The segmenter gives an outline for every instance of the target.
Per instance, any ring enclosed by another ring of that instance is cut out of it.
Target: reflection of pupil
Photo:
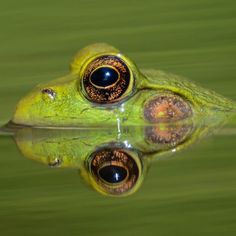
[[[119,166],[105,166],[99,170],[99,174],[102,179],[109,183],[117,183],[122,181],[126,178],[127,174],[127,173],[126,169]]]
[[[96,86],[102,87],[106,87],[111,85],[115,83],[118,80],[119,76],[117,71],[116,70],[109,67],[102,67],[100,68],[99,68],[93,72],[90,79],[92,83]]]

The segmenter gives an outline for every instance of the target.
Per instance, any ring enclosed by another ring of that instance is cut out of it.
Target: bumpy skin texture
[[[234,112],[236,109],[235,103],[213,92],[200,87],[185,79],[172,74],[157,70],[139,70],[135,64],[127,57],[122,54],[118,50],[111,46],[106,44],[93,44],[81,50],[75,57],[71,65],[71,71],[69,75],[55,80],[46,84],[39,85],[27,95],[19,101],[14,115],[11,122],[16,124],[37,127],[65,127],[86,126],[117,125],[117,120],[124,125],[138,125],[150,123],[144,116],[144,107],[146,102],[156,96],[172,95],[179,96],[188,103],[192,111],[192,118],[196,118],[200,116],[213,115],[219,112]],[[94,103],[85,96],[85,92],[82,85],[82,79],[87,66],[95,59],[105,55],[112,55],[122,59],[125,62],[131,73],[130,84],[127,90],[119,101],[109,104],[100,104]]]

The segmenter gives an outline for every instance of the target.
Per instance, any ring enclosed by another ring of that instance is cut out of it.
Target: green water
[[[187,0],[166,1],[162,0],[132,1],[109,1],[105,0],[95,1],[58,1],[50,0],[32,1],[28,0],[16,1],[1,1],[0,14],[0,125],[8,121],[19,98],[38,83],[50,80],[67,73],[69,64],[76,51],[86,45],[95,42],[107,42],[119,48],[134,60],[140,68],[158,68],[187,77],[232,99],[236,99],[235,87],[236,61],[236,3],[232,0],[201,0],[197,1]],[[152,235],[236,235],[236,170],[235,147],[235,127],[231,126],[226,131],[205,139],[186,150],[175,154],[175,158],[158,161],[151,166],[143,184],[138,192],[126,198],[116,198],[104,197],[85,185],[76,170],[62,169],[53,169],[25,158],[18,151],[11,137],[0,137],[0,235]]]

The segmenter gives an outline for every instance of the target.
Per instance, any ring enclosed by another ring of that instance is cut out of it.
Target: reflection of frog
[[[156,70],[139,70],[133,62],[113,47],[105,44],[94,44],[83,49],[77,54],[71,65],[71,73],[64,77],[48,83],[38,86],[19,102],[11,123],[33,126],[63,126],[94,125],[115,124],[118,118],[123,123],[128,125],[182,120],[196,115],[210,115],[217,111],[235,111],[236,106],[235,103],[211,91],[201,88],[186,80],[175,75]]]
[[[206,135],[220,125],[223,120],[218,116],[213,120],[204,119],[196,125],[188,121],[176,124],[162,124],[150,126],[144,126],[121,127],[121,131],[118,135],[115,129],[79,129],[75,130],[71,129],[42,129],[26,127],[13,130],[14,134],[14,138],[18,147],[24,156],[52,167],[64,168],[79,169],[83,179],[97,191],[103,194],[111,196],[126,196],[135,192],[141,185],[149,165],[154,161],[165,158],[171,154],[179,151]]]

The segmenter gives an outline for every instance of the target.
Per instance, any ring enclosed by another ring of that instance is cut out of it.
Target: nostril
[[[56,96],[56,92],[52,89],[48,88],[45,88],[41,90],[42,94],[48,95],[49,98],[53,100],[54,100]]]

